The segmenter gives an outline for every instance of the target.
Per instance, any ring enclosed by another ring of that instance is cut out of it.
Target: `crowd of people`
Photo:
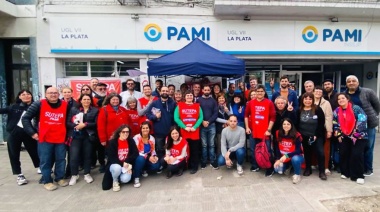
[[[250,171],[257,172],[261,169],[265,169],[265,176],[270,177],[275,173],[282,174],[294,173],[292,181],[295,185],[301,181],[301,174],[306,177],[312,174],[313,166],[317,167],[320,180],[327,180],[333,169],[340,173],[342,179],[348,179],[364,185],[364,177],[373,175],[373,153],[380,106],[379,100],[373,90],[359,86],[359,79],[352,74],[346,78],[347,90],[342,93],[335,93],[333,80],[325,80],[321,86],[315,86],[312,81],[305,81],[305,93],[298,97],[296,92],[290,87],[288,76],[281,77],[279,90],[272,90],[272,98],[268,99],[265,86],[258,84],[257,78],[251,78],[248,90],[243,82],[239,84],[237,89],[232,82],[225,93],[219,84],[214,85],[195,83],[190,87],[183,83],[177,91],[174,85],[165,86],[161,80],[157,80],[155,91],[148,85],[144,85],[141,93],[135,89],[135,83],[131,78],[126,81],[127,90],[120,93],[107,92],[107,85],[95,78],[87,85],[82,85],[79,99],[73,99],[73,90],[68,87],[60,90],[52,86],[46,90],[45,98],[34,102],[31,91],[22,90],[18,93],[16,103],[0,110],[1,114],[8,114],[7,130],[10,135],[8,139],[8,152],[13,175],[17,175],[17,185],[25,185],[27,181],[21,170],[20,151],[23,142],[38,173],[43,174],[40,181],[48,191],[69,185],[74,186],[80,178],[79,171],[83,169],[85,183],[94,182],[90,172],[99,162],[99,172],[104,173],[102,189],[107,190],[120,191],[120,184],[132,181],[135,188],[141,187],[142,178],[154,173],[166,172],[166,178],[170,178],[174,175],[181,176],[186,169],[191,175],[210,164],[211,168],[216,170],[223,166],[230,168],[235,167],[239,175],[244,173],[243,163],[248,155],[250,159]],[[269,157],[270,165],[266,167],[260,166],[261,156],[254,153],[259,143],[264,145]]]

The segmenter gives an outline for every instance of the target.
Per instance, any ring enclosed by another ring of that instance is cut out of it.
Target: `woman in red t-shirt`
[[[103,180],[102,185],[103,190],[108,190],[112,187],[114,191],[120,191],[120,186],[119,181],[122,183],[127,183],[131,180],[132,174],[132,169],[135,164],[135,160],[139,154],[136,144],[130,135],[131,131],[129,125],[121,125],[114,133],[111,139],[107,148],[107,154],[108,158],[105,172]]]
[[[137,104],[137,99],[134,97],[129,97],[127,100],[127,104],[124,106],[127,108],[127,112],[129,116],[129,122],[128,120],[129,126],[130,126],[132,131],[131,134],[132,137],[140,133],[140,123],[141,123],[143,119],[138,115]]]

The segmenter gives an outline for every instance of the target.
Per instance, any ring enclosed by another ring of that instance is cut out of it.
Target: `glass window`
[[[139,68],[139,61],[117,61],[117,69],[119,73],[119,76],[129,76],[128,70],[136,70],[136,68]]]
[[[12,63],[15,64],[30,64],[30,46],[28,45],[13,45],[12,48]]]
[[[90,61],[91,78],[92,77],[111,77],[115,76],[115,72],[114,74],[115,68],[115,62],[113,61]]]
[[[65,70],[66,76],[88,76],[87,67],[87,62],[65,62]]]

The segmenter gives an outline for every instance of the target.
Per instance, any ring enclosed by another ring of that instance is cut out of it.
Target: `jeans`
[[[118,164],[111,164],[110,169],[111,174],[113,179],[113,182],[118,182],[120,180],[121,183],[127,183],[131,180],[132,174],[124,173],[122,173],[122,167]]]
[[[263,140],[264,139],[257,138],[253,138],[250,134],[249,138],[250,144],[250,150],[252,154],[251,161],[251,165],[253,169],[259,168],[259,167],[255,158],[255,150],[256,144],[257,144]],[[266,139],[265,141],[267,146],[268,152],[269,150],[270,155],[273,155],[273,152],[271,147],[271,143],[270,139]]]
[[[367,145],[365,150],[364,163],[364,170],[373,172],[373,155],[375,142],[376,136],[376,129],[374,128],[368,128],[368,140]]]
[[[300,175],[301,171],[301,166],[304,161],[304,159],[302,155],[296,155],[291,158],[291,163],[293,167],[294,171],[294,174],[299,175]],[[289,163],[284,163],[283,169],[282,172],[284,172],[288,167],[289,165],[290,167],[290,163],[288,162]]]
[[[92,151],[93,149],[91,141],[90,141],[88,136],[81,136],[72,140],[70,147],[70,161],[71,175],[78,175],[78,169],[81,162],[83,159],[83,163],[84,173],[85,175],[90,173],[91,167],[92,155]]]
[[[237,149],[235,152],[231,152],[229,158],[232,160],[238,159],[237,160],[238,165],[242,165],[244,162],[246,152],[244,147]],[[224,156],[221,153],[218,157],[218,166],[222,166],[226,165],[226,161]]]
[[[160,168],[160,163],[159,159],[156,163],[153,163],[149,161],[149,157],[145,158],[144,156],[139,155],[136,159],[134,167],[134,177],[136,178],[140,178],[141,174],[143,170],[156,171]]]
[[[45,184],[54,182],[53,181],[51,175],[51,170],[53,166],[53,162],[55,162],[55,168],[54,173],[55,177],[55,181],[58,181],[64,178],[66,161],[65,159],[66,157],[66,147],[64,143],[58,144],[57,143],[39,142],[38,145],[38,152],[40,160],[40,167]]]
[[[212,163],[214,163],[216,159],[215,152],[215,138],[216,132],[215,123],[211,123],[208,127],[201,127],[201,133],[200,131],[201,136],[202,146],[202,164],[206,164],[207,162],[207,155],[209,154],[211,164]]]

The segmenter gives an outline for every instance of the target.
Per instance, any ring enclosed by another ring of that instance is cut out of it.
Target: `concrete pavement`
[[[6,146],[0,146],[0,211],[161,211],[173,211],[177,212],[192,211],[320,211],[337,211],[338,209],[331,206],[327,207],[322,203],[331,200],[351,197],[376,195],[380,190],[380,147],[379,140],[380,134],[377,134],[377,143],[375,147],[374,170],[374,175],[366,178],[363,186],[349,180],[340,179],[340,175],[335,172],[325,181],[320,180],[316,169],[310,177],[302,177],[302,181],[296,185],[292,184],[291,176],[277,175],[266,178],[263,171],[256,173],[249,171],[250,164],[246,163],[244,167],[244,174],[239,176],[236,170],[223,167],[219,170],[214,170],[209,166],[193,175],[186,171],[182,177],[173,176],[170,180],[165,178],[165,172],[159,175],[153,174],[140,180],[142,186],[134,189],[133,184],[122,185],[120,192],[106,191],[101,191],[101,183],[103,175],[99,173],[97,169],[91,171],[95,182],[86,185],[81,171],[79,182],[74,186],[63,187],[51,192],[44,189],[38,182],[41,176],[36,172],[26,151],[21,153],[23,173],[30,183],[19,187],[16,182],[17,176],[12,176]],[[222,180],[217,180],[218,176],[222,176]]]

